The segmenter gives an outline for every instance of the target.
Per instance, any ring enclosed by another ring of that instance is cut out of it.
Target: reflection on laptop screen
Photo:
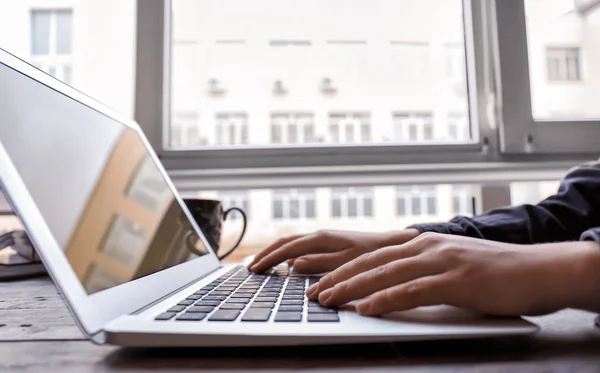
[[[0,140],[24,182],[36,205],[84,288],[90,294],[148,275],[208,253],[208,249],[197,235],[188,219],[136,131],[5,66],[0,63]]]

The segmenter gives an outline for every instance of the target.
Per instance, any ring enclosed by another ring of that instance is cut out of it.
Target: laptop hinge
[[[131,313],[131,315],[135,315],[139,314],[156,305],[164,300],[169,297],[191,286],[207,277],[212,274],[224,267],[221,265],[213,270],[198,278],[180,287],[158,299],[147,305]]]

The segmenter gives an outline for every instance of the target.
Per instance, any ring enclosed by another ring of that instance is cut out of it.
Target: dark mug
[[[193,217],[210,245],[221,260],[230,255],[240,244],[246,232],[247,224],[247,218],[245,212],[238,207],[234,207],[224,210],[222,202],[218,200],[200,199],[183,199]],[[238,240],[228,251],[219,256],[220,245],[223,223],[229,214],[234,211],[238,211],[242,215],[243,221],[243,228]]]

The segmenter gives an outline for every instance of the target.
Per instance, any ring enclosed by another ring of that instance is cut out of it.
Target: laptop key
[[[246,306],[246,304],[240,303],[225,303],[219,307],[219,310],[243,310]]]
[[[281,301],[281,305],[290,305],[290,306],[294,305],[298,305],[302,306],[304,303],[304,301],[302,300],[288,300],[284,299]]]
[[[194,307],[190,307],[186,312],[187,313],[209,313],[213,311],[215,307],[213,306],[192,306]]]
[[[217,296],[209,295],[202,298],[202,300],[211,301],[222,301],[228,298],[226,297],[228,296]]]
[[[183,306],[174,306],[167,310],[167,312],[172,312],[177,313],[182,311],[187,307]]]
[[[265,308],[249,308],[244,314],[242,318],[242,322],[264,322],[268,321],[271,314],[271,309]]]
[[[200,321],[204,319],[207,315],[207,313],[185,313],[174,319],[177,321]]]
[[[277,301],[277,297],[257,297],[255,300],[255,302],[275,302]]]
[[[226,301],[229,303],[238,303],[245,304],[249,303],[251,298],[230,298]]]
[[[195,303],[193,302],[195,301],[189,300],[183,300],[177,303],[179,304],[176,305],[185,306],[189,306]]]
[[[206,290],[200,290],[198,291],[197,291],[193,294],[198,295],[205,295],[210,291]]]
[[[191,295],[187,297],[186,296],[186,300],[194,300],[192,301],[198,300],[202,298],[202,295],[198,295],[192,294],[194,295]]]
[[[234,321],[240,315],[241,311],[237,310],[223,310],[219,309],[207,320],[210,321]]]
[[[278,312],[302,312],[303,308],[301,305],[280,305],[278,309]]]
[[[174,312],[166,312],[162,313],[155,318],[155,320],[160,321],[165,321],[169,320],[175,316],[177,314]]]
[[[253,302],[250,306],[250,308],[270,308],[270,309],[274,308],[275,304],[275,302]]]
[[[232,293],[230,292],[218,291],[214,291],[209,294],[211,296],[228,296]]]
[[[334,309],[327,308],[319,306],[313,306],[309,305],[308,312],[310,314],[337,314],[338,311]]]
[[[302,313],[296,312],[278,312],[275,317],[275,322],[300,322],[302,319]]]
[[[284,294],[282,298],[282,300],[302,300],[302,302],[305,298],[304,296],[298,295],[286,295]]]
[[[275,292],[262,292],[258,294],[258,297],[278,297],[279,295],[279,293]]]
[[[303,295],[305,294],[304,291],[297,291],[295,290],[291,291],[287,291],[287,289],[284,293],[284,295]]]
[[[196,306],[217,306],[221,304],[221,301],[207,300],[201,300],[195,303]]]
[[[308,316],[308,321],[311,322],[340,322],[339,317],[337,314],[325,313],[309,313]]]

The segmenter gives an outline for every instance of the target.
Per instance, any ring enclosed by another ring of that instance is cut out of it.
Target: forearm
[[[558,243],[530,246],[524,246],[525,249],[534,249],[541,259],[537,262],[538,270],[532,270],[533,273],[530,284],[523,284],[526,286],[535,284],[537,289],[544,289],[533,294],[535,301],[534,314],[542,314],[566,308],[571,308],[585,310],[593,312],[600,312],[600,245],[592,241]]]
[[[446,223],[436,224],[425,224],[413,226],[421,231],[431,231],[448,234],[467,236],[501,242],[524,244],[536,244],[540,243],[574,241],[579,239],[583,232],[591,228],[600,227],[600,163],[596,162],[578,167],[569,173],[562,182],[558,193],[535,205],[525,205],[494,210],[471,218],[467,217],[457,217]]]

